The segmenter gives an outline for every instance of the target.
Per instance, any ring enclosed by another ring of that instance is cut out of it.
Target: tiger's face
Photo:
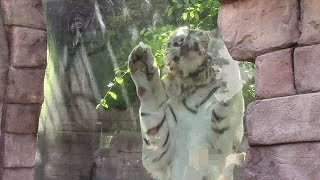
[[[209,34],[204,31],[188,29],[187,27],[181,27],[175,31],[170,35],[168,44],[167,45],[165,63],[168,74],[185,78],[191,75],[204,70],[205,66],[205,62],[209,59],[207,51],[210,40]]]

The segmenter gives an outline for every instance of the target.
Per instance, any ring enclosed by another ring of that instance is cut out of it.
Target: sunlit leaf
[[[199,15],[196,11],[194,14],[195,19],[199,20]]]
[[[108,93],[112,98],[116,100],[117,99],[117,95],[113,92],[109,91],[111,92],[108,92]]]
[[[188,18],[188,14],[187,13],[183,13],[182,15],[182,19],[185,20]]]
[[[161,80],[163,80],[167,78],[168,76],[169,75],[165,74],[161,77]]]
[[[110,108],[109,107],[106,100],[104,99],[102,99],[100,104],[104,107],[106,108]]]
[[[116,77],[115,79],[118,84],[122,84],[124,80],[123,79],[122,77]]]
[[[108,109],[109,108],[108,104],[103,104],[102,106]]]
[[[194,11],[190,11],[190,13],[189,13],[191,18],[194,18],[195,16],[195,15]]]
[[[99,109],[101,105],[102,104],[98,104],[96,107],[96,109]]]

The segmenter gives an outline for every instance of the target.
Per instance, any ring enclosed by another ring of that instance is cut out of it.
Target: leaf
[[[109,91],[108,93],[112,98],[116,100],[117,99],[117,95],[113,92]]]
[[[194,18],[195,14],[194,11],[190,11],[190,13],[189,13],[191,18]]]
[[[198,20],[199,20],[199,14],[196,12],[195,11],[194,17]]]
[[[109,107],[106,100],[104,99],[102,99],[100,104],[104,107],[106,108],[110,108]]]
[[[144,35],[145,36],[147,36],[152,33],[150,30],[148,31],[146,31]]]
[[[182,4],[178,4],[177,7],[178,8],[180,8],[184,6]]]
[[[99,109],[101,105],[102,104],[98,104],[96,107],[96,109]]]
[[[171,16],[173,12],[174,8],[172,7],[170,7],[168,11],[168,16]]]
[[[183,13],[182,15],[182,19],[185,20],[188,18],[188,14],[187,13]]]
[[[108,109],[109,108],[108,104],[103,104],[102,106]]]
[[[140,31],[140,35],[143,35],[146,31],[146,29],[144,28]]]
[[[167,78],[168,76],[169,75],[165,74],[161,77],[161,80],[163,80]]]
[[[122,77],[116,77],[115,79],[118,84],[122,84],[124,80],[123,79]]]
[[[185,4],[189,4],[189,0],[184,0]]]

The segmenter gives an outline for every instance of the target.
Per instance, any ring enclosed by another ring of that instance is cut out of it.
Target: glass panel
[[[238,63],[232,60],[216,28],[219,3],[215,0],[204,1],[198,0],[86,0],[44,0],[45,13],[48,37],[48,63],[45,80],[45,99],[41,113],[38,136],[38,148],[36,160],[36,180],[43,180],[101,180],[128,179],[132,180],[155,179],[233,179],[243,179],[243,166],[247,145],[243,125],[243,117],[244,107],[254,99],[253,65],[249,63]]]

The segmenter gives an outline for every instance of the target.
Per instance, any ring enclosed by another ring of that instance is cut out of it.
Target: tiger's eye
[[[194,45],[194,49],[195,51],[199,51],[199,46],[198,42],[195,42]]]
[[[180,58],[178,56],[174,56],[173,59],[173,61],[177,63],[178,62]]]

